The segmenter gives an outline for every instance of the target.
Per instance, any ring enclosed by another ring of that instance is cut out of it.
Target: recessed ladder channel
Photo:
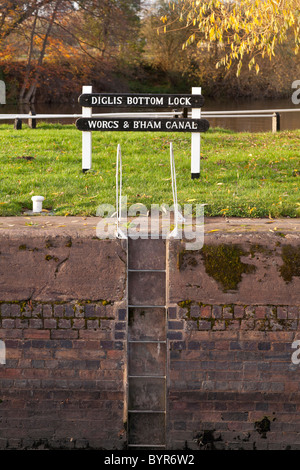
[[[165,450],[166,446],[166,360],[167,356],[166,327],[166,251],[165,239],[132,239],[128,238],[128,361],[128,448]]]

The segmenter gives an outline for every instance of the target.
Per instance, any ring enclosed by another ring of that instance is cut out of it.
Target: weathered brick
[[[64,309],[65,309],[64,305],[63,305],[57,304],[59,305],[54,305],[54,316],[57,317],[62,318],[64,315]]]
[[[53,315],[53,306],[50,304],[46,304],[44,305],[43,306],[43,313],[42,313],[44,318],[51,318]]]
[[[176,319],[177,317],[177,308],[175,307],[169,307],[168,310],[168,318],[171,319]]]
[[[64,329],[68,329],[71,328],[71,320],[67,319],[59,319],[58,322],[58,328]]]
[[[182,321],[176,321],[172,320],[168,322],[168,328],[171,330],[182,330],[184,326],[184,322]]]
[[[44,321],[44,328],[47,329],[53,329],[57,328],[57,320],[53,318],[45,318]]]
[[[37,328],[39,329],[43,327],[43,323],[42,319],[36,318],[31,318],[33,319],[29,319],[29,328]]]
[[[212,314],[212,309],[210,305],[200,306],[200,317],[203,318],[210,318]]]
[[[237,318],[243,318],[244,316],[244,307],[242,306],[234,306],[234,317]]]
[[[222,318],[222,306],[218,305],[213,305],[212,310],[212,317],[218,319]]]
[[[212,326],[211,322],[204,320],[199,320],[198,327],[199,330],[209,330],[213,327]]]
[[[2,321],[2,328],[5,329],[11,329],[15,328],[15,320],[13,319],[8,318],[4,318]]]
[[[126,320],[126,316],[127,314],[126,309],[119,309],[118,312],[118,317],[119,321],[123,321]]]

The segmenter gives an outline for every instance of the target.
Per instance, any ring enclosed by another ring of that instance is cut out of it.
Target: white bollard
[[[38,213],[42,212],[42,203],[44,199],[44,197],[42,196],[34,196],[31,198],[33,202],[33,213]]]

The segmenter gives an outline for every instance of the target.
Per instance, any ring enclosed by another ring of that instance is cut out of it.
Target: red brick
[[[201,306],[200,309],[200,317],[203,318],[210,318],[212,315],[212,307],[208,305],[204,306]]]

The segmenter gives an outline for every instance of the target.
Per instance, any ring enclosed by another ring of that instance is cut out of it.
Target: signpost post
[[[82,107],[82,117],[76,121],[76,127],[83,132],[82,141],[82,170],[86,171],[91,168],[92,163],[91,150],[92,146],[91,139],[91,132],[94,131],[126,131],[143,132],[147,131],[152,132],[189,132],[192,134],[191,151],[191,174],[192,178],[199,178],[200,174],[200,132],[206,132],[209,128],[209,123],[206,119],[201,119],[201,108],[204,103],[204,99],[201,94],[201,88],[197,87],[192,89],[192,95],[182,94],[183,95],[166,94],[136,94],[122,93],[118,94],[108,93],[92,93],[92,87],[83,87],[83,93],[79,98],[79,102]],[[185,109],[192,108],[192,119],[186,118],[156,118],[140,117],[128,118],[111,116],[111,117],[92,117],[92,107],[135,108],[168,108],[181,107]]]
[[[201,141],[201,137],[200,133],[193,133],[191,137],[191,175],[192,179],[200,177],[200,159]],[[201,111],[200,107],[198,108],[192,108],[192,119],[201,119]],[[201,87],[192,87],[192,94],[197,94],[197,93],[201,95]]]
[[[82,171],[85,172],[92,168],[92,136],[90,132],[82,132]],[[92,116],[92,108],[86,106],[82,108],[82,116],[86,117],[88,118]],[[83,86],[82,90],[84,94],[85,93],[92,93],[92,86]]]

